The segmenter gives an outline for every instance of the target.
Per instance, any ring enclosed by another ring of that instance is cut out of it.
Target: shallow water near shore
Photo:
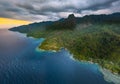
[[[35,39],[31,37],[29,39],[25,34],[17,33],[19,32],[14,32],[7,30],[0,30],[0,84],[112,84],[106,81],[105,81],[103,76],[99,69],[98,65],[94,64],[87,63],[81,62],[76,61],[71,59],[70,54],[67,50],[63,49],[61,51],[57,52],[49,52],[51,51],[45,52],[36,50],[37,46],[45,39]]]

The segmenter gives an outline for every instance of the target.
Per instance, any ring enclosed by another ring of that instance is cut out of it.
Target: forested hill
[[[114,14],[106,15],[105,14],[99,15],[87,15],[83,17],[76,17],[72,14],[67,17],[69,18],[63,18],[57,21],[49,21],[43,22],[33,23],[28,25],[18,26],[20,27],[15,27],[9,30],[24,32],[28,32],[26,31],[37,29],[41,30],[45,30],[47,28],[51,30],[52,29],[58,29],[56,30],[61,29],[59,30],[64,29],[74,29],[77,24],[81,24],[85,23],[85,24],[89,23],[94,24],[98,23],[99,24],[113,24],[111,23],[119,24],[120,22],[120,13],[112,13]]]
[[[26,36],[31,36],[37,38],[45,38],[45,41],[38,47],[39,49],[48,50],[55,50],[57,51],[61,49],[62,48],[66,48],[72,53],[74,58],[78,60],[91,61],[97,63],[103,67],[110,70],[111,71],[120,74],[120,13],[113,13],[115,14],[105,15],[89,15],[82,17],[76,17],[72,14],[67,17],[69,18],[64,18],[57,21],[51,21],[36,23],[31,24],[17,27],[10,29],[10,30],[14,31],[18,31],[22,33],[26,33],[28,35]]]

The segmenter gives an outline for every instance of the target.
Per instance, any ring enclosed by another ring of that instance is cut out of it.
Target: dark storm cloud
[[[109,0],[107,1],[102,3],[98,3],[94,4],[89,7],[85,8],[86,10],[89,9],[93,10],[97,10],[101,8],[106,8],[110,7],[112,3],[117,1],[119,0]]]
[[[5,17],[15,19],[19,19],[31,21],[35,21],[50,20],[54,20],[58,19],[62,17],[66,17],[68,14],[73,13],[77,16],[80,16],[88,14],[106,14],[116,12],[120,12],[120,8],[119,3],[120,5],[120,0],[0,0],[0,17]]]

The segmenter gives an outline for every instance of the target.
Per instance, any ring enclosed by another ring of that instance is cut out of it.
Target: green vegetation
[[[95,63],[97,63],[103,67],[112,71],[112,72],[120,74],[120,25],[118,20],[117,19],[117,23],[112,20],[112,23],[106,22],[100,23],[102,22],[93,23],[93,20],[92,22],[88,21],[83,20],[82,24],[80,20],[81,19],[74,19],[73,15],[69,18],[61,21],[55,21],[57,22],[50,23],[50,25],[45,26],[45,29],[38,28],[34,29],[30,29],[23,33],[27,33],[27,36],[32,36],[36,38],[45,38],[45,41],[40,45],[39,46],[40,49],[49,50],[55,50],[57,51],[61,49],[62,48],[67,48],[70,52],[70,53],[74,55],[74,58],[78,60],[91,61]]]

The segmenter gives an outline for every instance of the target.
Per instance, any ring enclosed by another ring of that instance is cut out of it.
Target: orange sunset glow
[[[0,17],[0,29],[7,28],[9,28],[17,26],[24,25],[32,23],[32,22],[22,20],[18,20],[5,18]]]

